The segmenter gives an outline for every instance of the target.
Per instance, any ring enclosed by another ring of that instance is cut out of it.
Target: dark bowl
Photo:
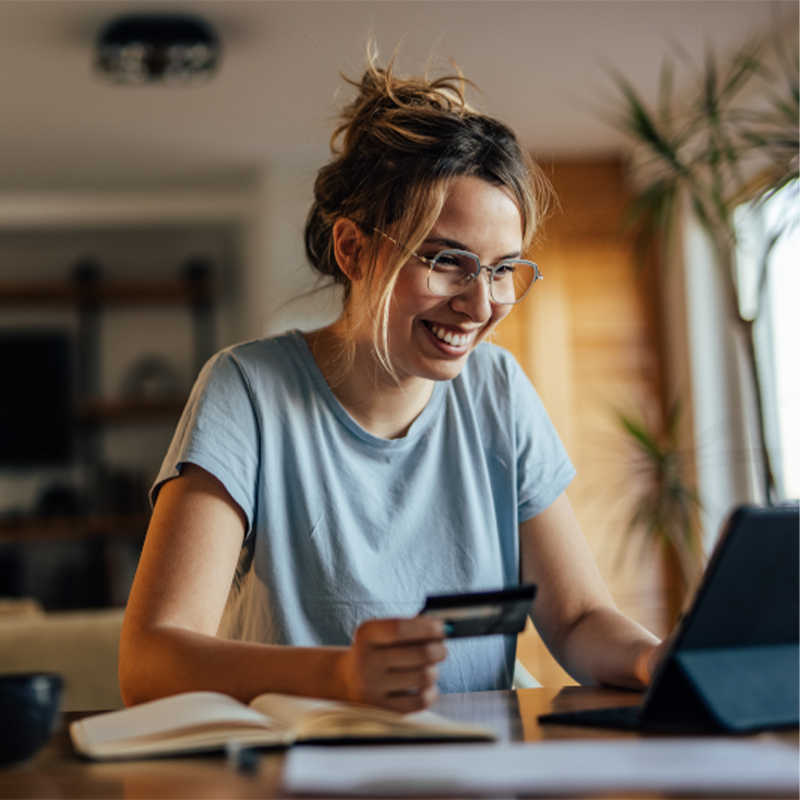
[[[57,674],[20,674],[0,675],[0,767],[22,762],[33,756],[49,739],[59,723],[62,680]]]

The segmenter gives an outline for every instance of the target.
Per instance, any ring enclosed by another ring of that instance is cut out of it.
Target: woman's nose
[[[492,303],[490,289],[491,272],[489,268],[482,267],[479,273],[464,290],[452,298],[451,302],[453,309],[465,314],[475,321],[486,321],[492,316]]]

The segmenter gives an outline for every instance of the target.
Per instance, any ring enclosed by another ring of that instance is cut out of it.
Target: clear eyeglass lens
[[[471,254],[460,251],[442,251],[433,259],[428,281],[431,292],[441,296],[452,296],[459,293],[470,283],[481,266],[477,258]],[[530,262],[508,260],[496,266],[490,284],[490,297],[496,302],[502,304],[513,304],[520,301],[527,293],[536,279],[536,270]]]
[[[502,262],[495,271],[490,285],[490,289],[493,299],[499,303],[512,304],[518,302],[527,294],[537,277],[536,269],[531,263],[519,261]]]

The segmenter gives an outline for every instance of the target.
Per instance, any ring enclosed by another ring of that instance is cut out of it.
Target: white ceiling
[[[509,122],[533,151],[543,156],[587,157],[621,148],[621,137],[600,117],[613,106],[615,95],[608,69],[620,70],[648,95],[654,95],[663,58],[676,42],[699,59],[708,41],[722,54],[740,46],[749,36],[770,29],[777,15],[781,25],[797,27],[797,0],[315,0],[212,0],[165,2],[110,0],[0,0],[0,191],[35,189],[180,187],[242,183],[259,170],[283,160],[312,163],[324,158],[340,71],[357,76],[370,33],[386,56],[402,41],[400,70],[417,72],[429,54],[453,58],[486,95],[480,105]],[[217,27],[224,46],[222,66],[210,84],[195,88],[125,87],[108,84],[92,72],[92,45],[101,26],[122,12],[192,10]]]

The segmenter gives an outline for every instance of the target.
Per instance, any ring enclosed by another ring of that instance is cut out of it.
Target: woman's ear
[[[359,263],[365,242],[364,234],[358,225],[351,219],[342,216],[335,222],[333,228],[333,245],[335,258],[342,272],[352,281],[358,281],[362,276],[362,269]]]

